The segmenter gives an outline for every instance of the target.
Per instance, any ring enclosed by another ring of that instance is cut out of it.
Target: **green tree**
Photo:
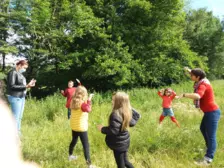
[[[186,20],[186,27],[184,33],[184,38],[188,41],[190,45],[192,50],[196,52],[202,58],[207,58],[208,66],[210,70],[210,75],[214,77],[221,78],[224,74],[223,64],[224,56],[223,54],[224,50],[224,37],[223,26],[218,18],[214,16],[212,12],[208,11],[205,9],[201,9],[197,10],[191,10],[187,13]]]
[[[117,42],[120,38],[123,41],[125,46],[129,48],[128,52],[132,55],[132,59],[140,63],[139,66],[143,73],[136,79],[136,83],[141,83],[142,85],[157,86],[163,84],[168,84],[181,81],[182,77],[182,66],[198,66],[205,67],[204,60],[197,57],[197,54],[191,51],[189,46],[185,40],[183,40],[183,33],[185,26],[185,13],[183,9],[184,3],[180,0],[161,1],[149,0],[151,1],[143,0],[120,0],[112,1],[114,0],[104,1],[87,1],[87,4],[91,6],[96,16],[104,19],[104,23],[103,25],[107,34],[111,36],[111,41]]]
[[[15,14],[14,12],[9,10],[9,0],[4,0],[0,2],[0,54],[2,57],[3,62],[2,63],[2,71],[5,71],[6,66],[5,65],[5,59],[7,54],[16,54],[18,51],[16,47],[15,47],[13,43],[8,42],[9,39],[15,34],[12,25],[12,19],[16,19],[12,16],[16,16],[13,14]]]
[[[19,50],[19,53],[28,58],[30,63],[29,78],[34,77],[38,79],[38,94],[40,90],[51,91],[56,91],[59,86],[66,85],[67,81],[71,79],[80,78],[88,88],[93,88],[97,90],[104,90],[122,88],[128,88],[136,86],[146,86],[155,87],[182,81],[183,75],[182,70],[184,66],[199,66],[206,69],[205,61],[207,57],[199,57],[196,52],[192,52],[187,41],[183,39],[183,35],[185,28],[185,16],[183,0],[156,1],[154,0],[96,0],[48,0],[44,1],[38,0],[17,0],[14,9],[15,12],[21,12],[21,17],[15,23],[13,28],[20,38],[16,45]]]
[[[74,79],[80,71],[84,74],[86,68],[90,63],[90,59],[94,59],[91,52],[93,44],[96,50],[99,44],[95,40],[98,38],[104,38],[100,27],[101,19],[95,17],[90,7],[86,6],[84,2],[79,1],[59,0],[55,1],[51,0],[45,1],[36,0],[32,2],[32,7],[30,19],[30,22],[22,23],[23,30],[19,33],[22,37],[23,45],[29,46],[20,51],[28,57],[32,68],[30,70],[30,75],[36,77],[40,83],[39,87],[47,86],[51,89],[55,89],[63,83],[67,83],[64,80]],[[77,70],[75,73],[71,73]]]

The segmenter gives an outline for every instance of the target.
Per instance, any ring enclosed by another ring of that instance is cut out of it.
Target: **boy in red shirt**
[[[178,98],[178,97],[174,91],[169,88],[167,89],[163,89],[159,91],[158,90],[158,94],[163,100],[162,106],[163,108],[163,112],[160,117],[159,121],[160,125],[166,116],[170,116],[172,121],[179,127],[180,127],[180,126],[174,115],[174,113],[171,106],[172,105],[172,101],[174,98]]]
[[[76,90],[76,87],[74,87],[74,83],[71,79],[68,83],[68,88],[64,89],[66,90],[61,90],[61,94],[65,97],[67,97],[66,107],[68,110],[68,119],[70,119],[71,113],[70,105],[72,98],[72,97],[74,94]],[[77,79],[78,85],[81,85],[80,81],[78,80]]]

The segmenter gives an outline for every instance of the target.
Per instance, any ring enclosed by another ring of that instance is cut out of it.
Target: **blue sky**
[[[219,19],[224,18],[224,0],[191,0],[191,7],[195,9],[200,8],[206,7],[208,10],[212,10],[215,16],[217,16],[221,18]]]

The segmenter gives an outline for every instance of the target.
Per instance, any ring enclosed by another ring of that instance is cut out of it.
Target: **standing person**
[[[106,134],[106,143],[108,147],[112,150],[113,150],[115,161],[116,159],[117,167],[120,168],[134,168],[134,166],[129,162],[128,157],[128,151],[130,144],[130,136],[128,130],[129,126],[135,126],[140,116],[135,110],[131,108],[129,97],[126,93],[122,92],[118,92],[112,96],[112,103],[113,107],[112,112],[109,118],[109,126],[105,127],[101,126],[103,125],[98,125],[98,130],[102,132],[100,133]]]
[[[215,102],[215,100],[212,86],[207,78],[205,73],[202,69],[198,68],[193,69],[185,68],[186,71],[189,72],[192,81],[194,81],[194,93],[184,93],[181,97],[193,99],[196,108],[200,108],[204,113],[200,128],[202,134],[204,138],[207,149],[206,153],[204,157],[201,161],[195,162],[197,165],[201,165],[206,166],[211,164],[213,160],[215,153],[217,145],[216,135],[217,133],[218,124],[220,117],[220,110],[218,106]]]
[[[18,132],[20,135],[21,124],[21,120],[22,120],[25,102],[26,90],[28,88],[34,87],[36,82],[36,80],[32,79],[27,85],[26,80],[26,79],[23,75],[23,74],[26,70],[28,67],[28,63],[26,60],[22,60],[16,63],[16,68],[12,70],[8,73],[7,80],[7,88],[8,100],[11,106],[12,111],[14,116],[16,120]]]
[[[91,110],[91,102],[93,95],[91,93],[88,99],[88,94],[86,88],[83,86],[78,86],[74,95],[72,98],[71,103],[71,116],[70,123],[72,131],[72,140],[69,147],[69,159],[70,161],[78,159],[77,158],[77,156],[72,155],[73,153],[74,147],[76,146],[79,136],[83,147],[85,159],[88,166],[88,168],[93,168],[96,166],[91,165],[90,153],[89,151],[88,130],[88,117],[89,113]]]
[[[163,112],[160,117],[159,120],[160,125],[166,116],[170,116],[171,119],[179,128],[180,126],[174,115],[174,113],[171,106],[172,104],[173,99],[178,98],[178,96],[176,96],[176,94],[172,89],[168,88],[167,89],[163,89],[159,91],[158,90],[158,94],[163,100],[162,106],[163,108]]]
[[[76,90],[76,87],[74,87],[74,83],[71,79],[68,83],[68,88],[64,89],[66,90],[61,90],[61,94],[65,97],[67,98],[66,107],[68,110],[68,119],[70,119],[71,114],[70,103],[72,99],[72,97],[74,94]],[[77,80],[79,85],[81,85],[80,81],[78,80]]]

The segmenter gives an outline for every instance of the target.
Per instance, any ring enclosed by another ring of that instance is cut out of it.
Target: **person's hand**
[[[29,88],[34,87],[36,82],[36,80],[32,79],[28,84],[26,87]]]
[[[32,86],[35,86],[36,82],[35,78],[34,80],[33,78],[30,82],[31,87]]]
[[[184,69],[185,71],[190,73],[191,71],[192,70],[188,67],[184,67]]]
[[[180,99],[183,98],[183,94],[179,94],[181,95],[176,96],[176,99]]]
[[[88,100],[90,100],[91,101],[94,95],[95,94],[90,94]]]
[[[36,84],[36,80],[34,79],[32,79],[32,81],[35,85]]]
[[[34,85],[36,84],[32,82],[31,81],[28,85],[29,88],[36,86]]]
[[[97,128],[100,132],[101,131],[103,127],[103,125],[98,125]]]
[[[64,90],[61,90],[61,94],[64,94]]]
[[[76,78],[77,83],[80,85],[81,85],[81,84],[80,80]]]
[[[164,92],[164,89],[161,89],[158,91],[163,92]]]
[[[166,89],[160,89],[159,92],[163,95],[165,90]]]

